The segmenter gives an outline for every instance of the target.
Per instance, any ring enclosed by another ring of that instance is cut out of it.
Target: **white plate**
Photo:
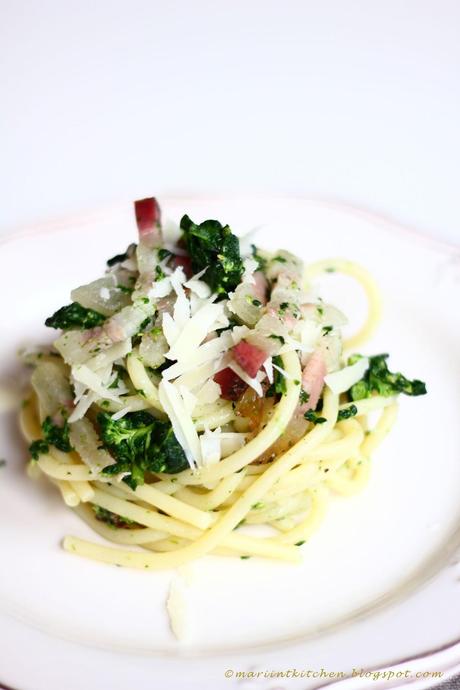
[[[350,209],[311,201],[288,199],[194,199],[162,199],[164,215],[177,220],[184,211],[194,218],[218,217],[240,232],[262,225],[256,242],[274,249],[282,246],[301,254],[306,261],[338,255],[361,262],[373,272],[382,288],[386,307],[382,326],[366,352],[391,352],[391,367],[427,381],[429,396],[402,400],[397,426],[375,456],[370,484],[359,496],[333,500],[325,521],[303,550],[303,565],[293,566],[254,559],[241,561],[209,557],[194,564],[189,596],[194,635],[186,645],[179,645],[169,631],[164,603],[172,572],[146,573],[111,567],[76,558],[60,550],[60,540],[65,533],[90,537],[90,531],[67,509],[50,486],[32,483],[24,474],[25,448],[18,434],[15,412],[3,413],[0,455],[9,461],[1,471],[0,680],[21,690],[89,690],[106,686],[112,690],[164,688],[244,688],[235,671],[308,669],[333,673],[393,665],[460,640],[458,609],[460,568],[453,566],[460,541],[458,530],[460,511],[460,377],[459,346],[460,252],[397,228],[382,220]],[[19,346],[51,341],[50,331],[42,325],[45,317],[68,300],[70,289],[101,274],[105,260],[134,240],[136,231],[130,204],[104,212],[39,227],[2,240],[0,286],[4,322],[0,352],[2,386],[15,390],[21,378],[15,355]],[[362,298],[354,287],[331,276],[324,281],[323,294],[331,296],[351,317],[362,312]],[[460,663],[460,651],[454,649],[434,659],[407,662],[405,668],[435,671]],[[319,678],[260,679],[256,687],[312,689],[326,680]],[[345,687],[355,687],[363,679],[352,678]],[[416,687],[427,687],[434,682],[421,679]],[[235,672],[233,678],[224,678],[226,668]]]

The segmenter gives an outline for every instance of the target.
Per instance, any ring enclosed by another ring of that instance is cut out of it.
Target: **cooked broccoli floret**
[[[103,324],[107,317],[94,310],[86,308],[76,302],[72,303],[62,307],[51,316],[46,319],[45,325],[52,328],[65,330],[74,329],[89,329]]]
[[[426,394],[427,392],[425,383],[419,380],[410,380],[400,373],[392,373],[388,368],[386,360],[389,354],[381,354],[375,356],[369,357],[369,366],[362,379],[352,386],[350,390],[350,396],[353,401],[370,397],[373,392],[385,397],[389,397],[401,393],[412,396],[417,396]],[[361,355],[353,355],[348,362],[349,365],[354,364],[357,360],[361,358]]]
[[[207,220],[197,226],[188,216],[184,215],[180,223],[186,247],[192,263],[192,269],[196,272],[208,267],[202,279],[216,292],[224,298],[231,291],[235,290],[240,281],[244,270],[243,263],[240,255],[239,240],[232,232],[228,225],[224,226],[217,220]]]
[[[174,434],[170,423],[161,421],[144,411],[129,413],[119,420],[113,420],[110,414],[102,412],[97,417],[102,442],[104,446],[114,457],[117,463],[104,469],[104,473],[112,475],[124,472],[131,474],[123,479],[132,488],[144,483],[144,476],[146,472],[156,472],[177,473],[189,467],[185,454]]]

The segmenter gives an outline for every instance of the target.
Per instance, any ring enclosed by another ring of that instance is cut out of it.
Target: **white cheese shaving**
[[[166,356],[170,359],[179,361],[187,360],[194,351],[211,331],[211,327],[218,317],[222,315],[223,311],[223,307],[222,303],[215,304],[211,303],[207,303],[188,321],[175,342]]]
[[[340,370],[325,376],[324,381],[334,394],[339,394],[348,390],[362,378],[369,366],[369,359],[365,357],[358,360],[355,364],[345,367]]]
[[[221,458],[221,442],[220,438],[221,434],[221,430],[219,426],[213,431],[206,428],[204,432],[200,437],[202,460],[204,466],[209,466],[218,463]]]
[[[190,390],[203,387],[206,383],[219,369],[221,361],[221,356],[216,359],[213,359],[197,367],[194,367],[189,371],[183,374],[176,379],[175,384],[185,386]]]
[[[103,377],[99,373],[95,372],[85,365],[75,365],[71,370],[71,374],[74,380],[84,384],[89,389],[95,393],[100,397],[114,401],[119,403],[119,397],[106,387]]]
[[[256,282],[253,274],[257,270],[259,265],[257,261],[250,257],[243,260],[243,266],[244,270],[241,283],[255,284]]]
[[[196,399],[199,404],[210,404],[216,401],[220,398],[221,394],[221,389],[220,385],[215,382],[211,377],[206,382],[200,389],[196,394]]]
[[[173,578],[170,585],[166,606],[169,617],[171,629],[175,636],[180,641],[186,641],[191,637],[193,629],[192,622],[195,618],[191,615],[190,606],[190,593],[187,580],[180,571]]]
[[[190,351],[183,357],[182,361],[177,362],[166,369],[162,373],[163,378],[167,380],[171,380],[195,368],[200,365],[215,359],[224,352],[228,350],[233,344],[230,333],[224,332],[221,336],[203,344],[203,345]]]
[[[232,328],[231,333],[232,338],[234,345],[236,345],[249,334],[251,333],[251,329],[244,325],[242,326],[236,326]]]
[[[273,366],[272,357],[270,357],[264,361],[262,365],[266,372],[269,383],[272,384],[274,380]]]
[[[197,397],[191,393],[187,387],[183,385],[179,385],[178,388],[184,402],[184,404],[189,415],[192,415],[193,411],[197,404]]]
[[[277,365],[273,363],[272,365],[274,369],[275,369],[281,373],[286,379],[292,380],[293,378],[291,375],[282,368]]]
[[[162,379],[159,386],[159,398],[164,410],[170,419],[175,436],[183,449],[190,466],[193,470],[200,463],[201,459],[201,449],[199,439],[191,416],[187,411],[184,401],[177,388],[167,380]]]
[[[263,397],[263,390],[260,381],[256,378],[251,378],[236,362],[231,361],[228,366],[244,381],[252,388],[254,389],[259,397]]]
[[[148,292],[148,299],[160,299],[165,297],[169,295],[173,289],[172,286],[170,277],[169,276],[155,282]]]
[[[243,447],[246,442],[247,434],[243,433],[231,432],[226,432],[221,434],[220,438],[221,440],[221,454],[222,458],[228,457],[231,454]]]
[[[100,298],[106,301],[106,300],[110,299],[110,290],[106,287],[102,287],[99,292]]]
[[[68,419],[69,423],[72,423],[82,419],[90,407],[100,396],[96,393],[92,392],[89,392],[81,396],[78,403],[70,415]]]
[[[116,412],[112,415],[112,419],[116,421],[120,419],[130,412],[132,408],[128,405]]]
[[[185,275],[182,267],[178,267],[171,276],[171,283],[175,292],[176,292],[177,298],[174,307],[173,319],[180,333],[190,319],[190,303],[186,296],[182,285],[185,280]]]
[[[320,338],[322,333],[322,326],[313,320],[309,319],[300,322],[298,327],[300,331],[300,338],[304,351],[313,351],[317,344],[318,339]]]
[[[205,268],[193,276],[185,283],[185,287],[189,288],[193,292],[200,298],[205,299],[211,296],[211,290],[209,286],[205,282],[199,279],[205,274],[208,267]]]
[[[171,315],[167,311],[163,315],[162,326],[164,335],[168,344],[171,348],[178,338],[181,331]]]

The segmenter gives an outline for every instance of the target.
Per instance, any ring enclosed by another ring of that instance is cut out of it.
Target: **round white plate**
[[[386,668],[406,659],[423,658],[402,663],[414,676],[389,683],[417,682],[416,687],[429,687],[435,681],[415,678],[415,673],[452,669],[460,659],[460,650],[453,648],[427,660],[426,655],[460,641],[460,569],[455,566],[460,537],[460,371],[459,350],[460,252],[347,207],[297,199],[161,199],[164,215],[177,221],[185,211],[198,220],[213,216],[229,223],[239,234],[260,225],[256,240],[261,246],[292,249],[307,261],[338,256],[358,261],[372,270],[384,293],[385,313],[381,328],[365,349],[367,353],[390,352],[390,367],[426,381],[430,395],[415,399],[401,398],[399,422],[375,457],[370,485],[357,497],[333,499],[324,524],[302,549],[304,560],[299,567],[255,559],[237,561],[209,556],[192,565],[187,593],[190,639],[179,645],[169,630],[164,603],[173,572],[145,573],[93,563],[65,553],[59,545],[64,533],[94,538],[48,485],[31,482],[24,473],[26,449],[18,434],[15,410],[1,415],[0,455],[8,464],[0,470],[1,540],[0,593],[0,681],[21,690],[90,690],[97,688],[149,690],[153,687],[210,689],[244,687],[237,671],[304,671],[304,677],[266,678],[259,674],[257,688],[312,688],[338,679],[319,673],[352,673],[353,669]],[[52,333],[42,325],[45,317],[69,300],[70,288],[99,276],[107,259],[135,240],[136,228],[130,204],[103,212],[34,228],[1,241],[2,269],[0,280],[4,319],[0,347],[0,379],[3,391],[16,392],[24,376],[15,358],[18,347],[51,341]],[[357,322],[363,310],[362,296],[349,281],[327,276],[321,290]],[[349,689],[370,681],[355,676],[344,683]]]

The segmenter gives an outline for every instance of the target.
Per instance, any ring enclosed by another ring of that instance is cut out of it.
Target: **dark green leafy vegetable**
[[[243,263],[240,255],[239,240],[232,232],[228,225],[224,226],[217,220],[207,220],[197,226],[186,214],[181,220],[180,227],[183,232],[183,238],[192,263],[192,268],[195,273],[207,267],[206,271],[202,278],[211,288],[215,292],[224,298],[231,291],[235,290],[240,281],[244,270]]]
[[[274,397],[277,395],[282,395],[286,392],[287,388],[286,384],[286,380],[282,373],[276,369],[273,369],[273,382],[267,390],[266,395],[268,397]],[[283,366],[282,358],[278,355],[272,357],[272,363],[279,367]]]
[[[339,410],[337,418],[337,421],[340,421],[348,419],[356,415],[358,410],[356,406],[353,404],[348,407],[342,410]]]
[[[29,451],[31,456],[33,460],[38,460],[41,454],[45,454],[49,452],[49,445],[45,440],[39,439],[41,440],[36,440],[31,443],[29,447]]]
[[[62,307],[51,316],[46,319],[45,325],[52,328],[65,330],[72,329],[89,329],[100,325],[105,322],[106,317],[100,313],[94,310],[86,308],[76,302]]]
[[[108,267],[111,267],[126,260],[129,256],[127,251],[121,254],[118,254],[108,259],[106,263]]]
[[[130,528],[139,526],[138,524],[131,520],[125,517],[120,516],[106,509],[96,505],[92,504],[91,506],[95,514],[96,519],[107,524],[110,527],[114,529],[121,528],[129,529]]]
[[[386,361],[389,355],[387,354],[380,354],[369,358],[369,366],[362,379],[352,386],[350,390],[350,396],[353,401],[369,397],[374,393],[385,397],[389,397],[401,393],[412,396],[417,396],[426,394],[427,392],[425,383],[419,380],[410,380],[400,373],[394,373],[389,370]],[[348,364],[353,364],[361,358],[361,355],[353,355],[349,360]]]
[[[42,428],[46,442],[64,452],[69,452],[73,449],[70,443],[69,434],[69,425],[66,419],[61,427],[55,424],[54,424],[50,416],[47,416],[42,424]]]
[[[317,424],[321,424],[326,422],[327,420],[326,418],[318,415],[318,413],[312,410],[308,410],[308,411],[304,413],[304,417],[307,421],[311,422],[316,425]]]
[[[124,472],[130,472],[129,476],[125,477],[124,481],[132,488],[144,483],[145,472],[159,472],[176,473],[189,467],[185,454],[174,434],[170,423],[161,421],[144,411],[129,413],[119,420],[113,420],[110,414],[103,412],[99,413],[97,417],[103,446],[112,454],[117,463],[104,469],[104,473],[112,475]]]

